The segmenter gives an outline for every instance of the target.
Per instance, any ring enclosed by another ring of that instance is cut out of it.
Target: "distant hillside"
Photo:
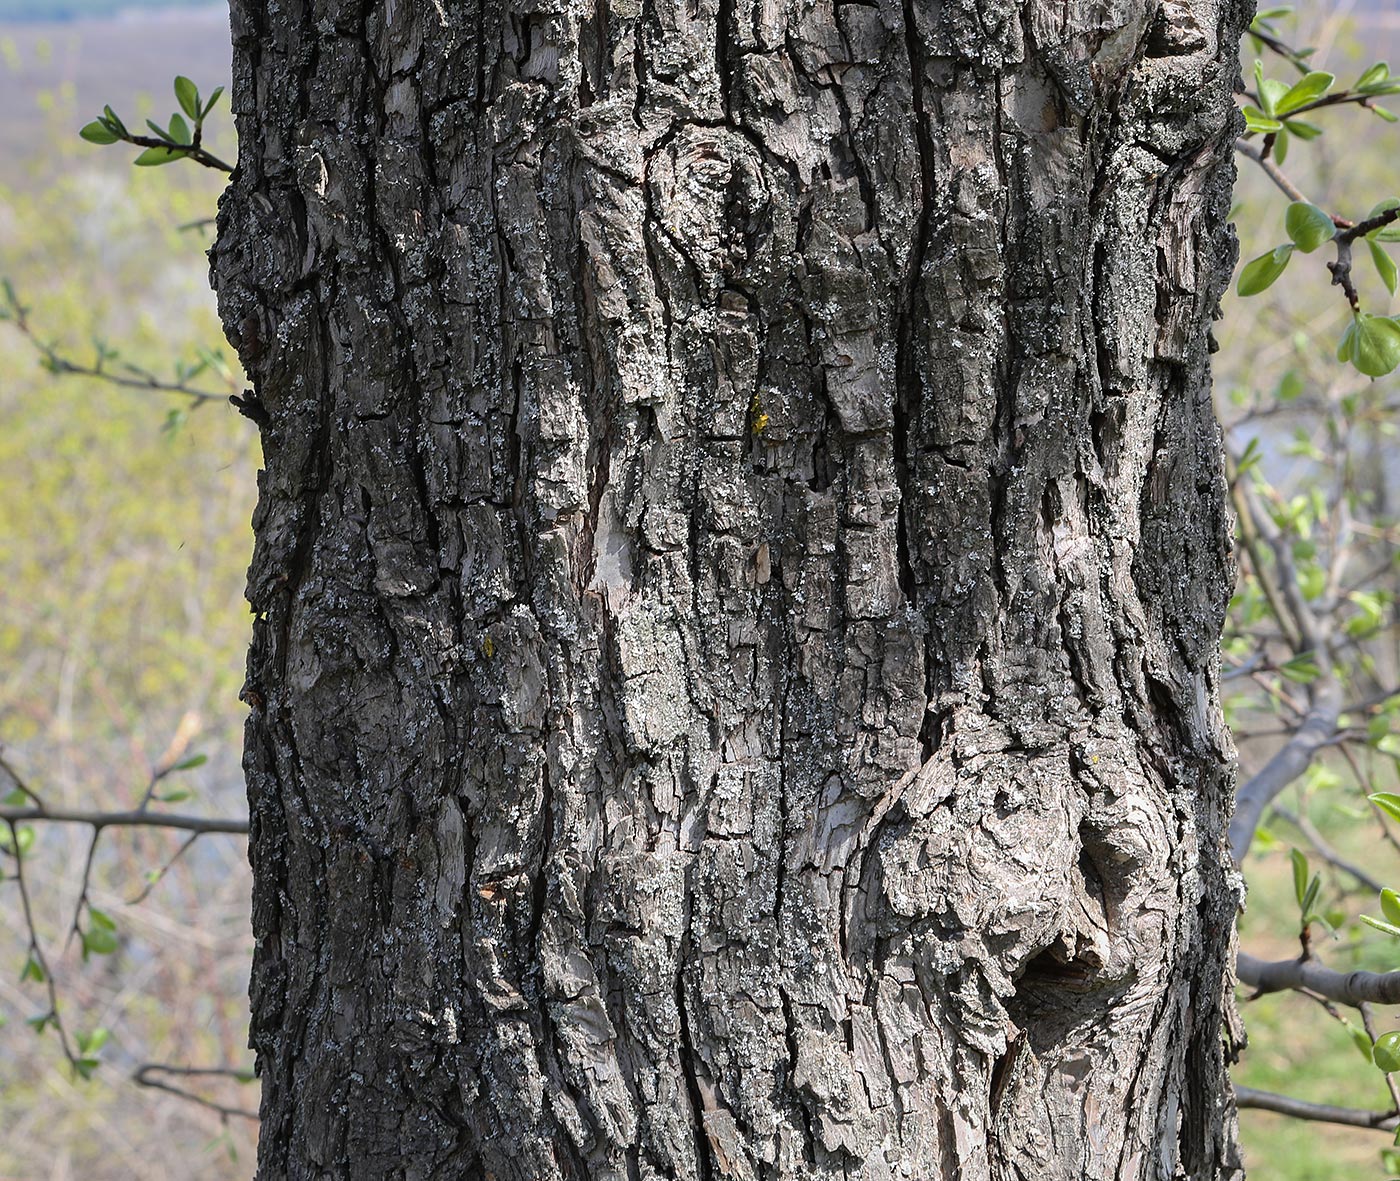
[[[89,17],[109,16],[134,9],[163,9],[208,7],[223,0],[0,0],[0,21],[36,21],[57,22]]]

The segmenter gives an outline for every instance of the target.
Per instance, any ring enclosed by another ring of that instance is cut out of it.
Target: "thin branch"
[[[137,1085],[163,1091],[195,1103],[218,1113],[226,1122],[231,1116],[257,1122],[260,1117],[256,1111],[222,1104],[154,1076],[157,1072],[184,1078],[193,1077],[220,1076],[242,1078],[245,1073],[227,1068],[200,1068],[178,1067],[155,1063],[144,1063],[131,1075],[132,1079]]]
[[[1271,1111],[1302,1120],[1333,1123],[1348,1126],[1389,1132],[1400,1125],[1400,1115],[1395,1112],[1386,1113],[1314,1103],[1283,1095],[1236,1085],[1234,1089],[1236,1104],[1239,1108]]]
[[[233,167],[201,146],[199,132],[196,132],[190,144],[180,144],[170,140],[165,140],[143,135],[130,135],[122,137],[124,142],[144,148],[157,148],[172,152],[179,152],[192,161],[206,167],[226,173],[232,173]]]
[[[1350,876],[1371,892],[1378,893],[1385,885],[1373,877],[1362,867],[1344,857],[1321,834],[1305,814],[1295,814],[1283,807],[1275,807],[1273,812],[1300,830],[1323,861]]]
[[[1238,790],[1235,813],[1230,826],[1231,847],[1237,863],[1243,862],[1264,812],[1277,796],[1306,771],[1318,751],[1332,742],[1341,710],[1341,689],[1330,673],[1316,683],[1312,707],[1293,737],[1252,777]]]
[[[35,807],[43,809],[44,805],[40,797],[14,769],[12,765],[0,754],[0,768],[10,780],[14,787],[34,802]]]
[[[52,809],[33,807],[0,807],[0,821],[14,824],[30,821],[85,824],[99,830],[110,827],[142,827],[174,829],[203,834],[210,833],[245,834],[249,833],[249,821],[241,819],[224,819],[145,811],[103,812],[57,808]]]
[[[149,876],[146,884],[137,896],[128,901],[128,905],[136,905],[146,900],[175,864],[195,843],[205,833],[197,832],[192,832],[187,839],[183,841],[175,853],[162,865],[160,869]]]
[[[1292,201],[1306,201],[1307,199],[1303,194],[1272,160],[1266,157],[1261,150],[1245,139],[1240,138],[1235,141],[1235,149],[1258,164],[1273,183]]]
[[[7,310],[7,318],[40,355],[42,366],[52,374],[92,378],[122,388],[174,394],[189,398],[195,404],[206,402],[228,402],[228,393],[219,393],[193,386],[184,380],[170,381],[123,361],[125,372],[114,371],[106,367],[104,356],[100,354],[96,364],[82,364],[62,355],[55,346],[39,337],[28,318],[29,308],[15,301]],[[230,379],[228,389],[236,389],[238,383]]]
[[[1330,999],[1356,1007],[1363,1003],[1400,1004],[1400,971],[1381,973],[1363,971],[1343,972],[1328,968],[1315,958],[1307,960],[1264,961],[1242,951],[1237,954],[1236,972],[1239,980],[1255,989],[1257,995],[1289,990],[1310,990]]]
[[[58,1034],[62,1051],[68,1062],[75,1067],[78,1060],[70,1045],[67,1032],[60,1015],[58,994],[52,971],[40,945],[29,891],[24,872],[24,853],[21,847],[17,824],[13,821],[7,821],[15,864],[13,879],[16,883],[21,897],[22,910],[29,943],[28,955],[43,977],[48,997],[49,1009],[42,1019],[47,1024],[53,1024]]]
[[[79,894],[73,910],[73,915],[65,946],[71,945],[72,937],[77,936],[81,939],[83,934],[81,924],[84,909],[91,907],[90,896],[91,877],[96,851],[103,829],[99,827],[93,829],[83,867]]]

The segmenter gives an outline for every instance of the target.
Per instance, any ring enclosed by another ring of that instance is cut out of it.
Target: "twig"
[[[1400,1115],[1395,1112],[1386,1113],[1314,1103],[1283,1095],[1236,1085],[1234,1089],[1236,1104],[1239,1108],[1266,1110],[1309,1121],[1325,1122],[1389,1132],[1400,1125]]]
[[[179,1067],[155,1063],[144,1063],[130,1076],[137,1085],[164,1091],[195,1103],[216,1112],[226,1121],[232,1116],[252,1121],[259,1121],[259,1113],[247,1109],[225,1105],[153,1076],[156,1072],[183,1077],[227,1076],[241,1078],[245,1073],[227,1068],[201,1068]]]
[[[1383,888],[1383,883],[1374,878],[1363,868],[1345,858],[1320,833],[1305,814],[1295,814],[1284,808],[1275,806],[1274,813],[1295,826],[1306,838],[1323,861],[1349,875],[1368,890],[1377,893]]]
[[[29,308],[14,301],[7,312],[10,321],[40,355],[43,367],[53,374],[93,378],[121,388],[170,393],[190,398],[195,405],[205,402],[227,402],[229,395],[194,387],[184,380],[168,381],[124,361],[125,373],[115,372],[105,367],[104,358],[100,355],[97,364],[87,365],[76,362],[60,354],[55,346],[39,338],[28,318]],[[236,390],[238,383],[230,379],[229,388]]]
[[[209,833],[248,834],[249,824],[248,820],[201,817],[146,811],[102,812],[68,809],[51,809],[35,807],[0,807],[0,821],[13,824],[29,821],[87,824],[98,830],[110,827],[145,827],[174,829],[204,834]]]
[[[1236,150],[1257,163],[1273,183],[1292,201],[1306,201],[1306,197],[1281,170],[1274,162],[1266,157],[1261,150],[1246,140],[1241,138],[1235,141]]]
[[[7,820],[13,854],[16,866],[13,877],[20,894],[24,919],[29,941],[28,954],[43,976],[49,1003],[48,1012],[40,1019],[46,1024],[53,1024],[58,1034],[62,1051],[70,1065],[76,1066],[78,1060],[69,1043],[67,1032],[60,1015],[58,994],[51,969],[40,944],[34,919],[32,904],[24,872],[24,854],[19,841],[19,834],[16,822]]]
[[[174,865],[194,844],[205,833],[197,832],[192,832],[188,838],[183,841],[175,853],[162,865],[160,869],[150,876],[140,893],[129,901],[127,905],[136,905],[145,901]]]

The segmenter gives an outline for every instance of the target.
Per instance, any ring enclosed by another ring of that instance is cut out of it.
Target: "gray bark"
[[[1233,758],[1217,704],[1216,641],[1232,579],[1219,440],[1209,401],[1208,328],[1231,263],[1232,89],[1245,6],[1232,0],[373,0],[233,0],[234,101],[242,147],[212,260],[223,320],[252,380],[265,451],[248,594],[257,615],[246,686],[255,927],[252,1034],[263,1085],[260,1176],[545,1181],[1227,1178],[1238,1175],[1222,1028],[1237,885],[1225,843]]]

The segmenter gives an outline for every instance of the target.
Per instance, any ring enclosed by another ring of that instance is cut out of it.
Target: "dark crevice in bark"
[[[691,1119],[699,1181],[715,1181],[704,1121],[705,1108],[698,1077],[699,1058],[696,1043],[692,1035],[684,980],[692,948],[693,901],[687,891],[685,920],[678,949],[675,983],[675,1002],[678,1014],[680,1041],[678,1052],[691,1112]]]
[[[787,990],[780,985],[778,989],[784,1023],[784,1035],[788,1056],[789,1081],[790,1085],[799,1060],[798,1027],[793,1010],[793,1005]],[[802,1122],[802,1130],[804,1137],[804,1160],[816,1160],[816,1138],[807,1099],[800,1089],[794,1088],[792,1101]]]
[[[632,28],[633,42],[633,66],[635,91],[633,105],[633,119],[638,129],[644,129],[646,125],[643,115],[648,77],[646,35],[649,24],[656,25],[654,0],[641,0],[637,16]]]
[[[733,40],[736,30],[735,0],[718,0],[715,40],[715,67],[719,90],[720,108],[727,120],[734,122],[733,95],[733,83],[735,66]]]
[[[935,152],[928,120],[924,47],[916,21],[914,0],[904,0],[903,11],[905,47],[909,65],[912,110],[919,168],[919,204],[915,218],[915,230],[900,299],[900,311],[896,327],[896,393],[892,439],[896,479],[901,495],[896,517],[896,569],[900,593],[915,611],[923,609],[919,593],[921,581],[916,573],[910,538],[912,505],[910,435],[916,428],[922,431],[923,393],[921,364],[916,352],[915,335],[919,324],[918,303],[934,205]],[[938,717],[927,709],[919,726],[920,761],[928,762],[938,745]],[[924,641],[924,691],[927,702],[934,701],[935,667],[932,642]]]

